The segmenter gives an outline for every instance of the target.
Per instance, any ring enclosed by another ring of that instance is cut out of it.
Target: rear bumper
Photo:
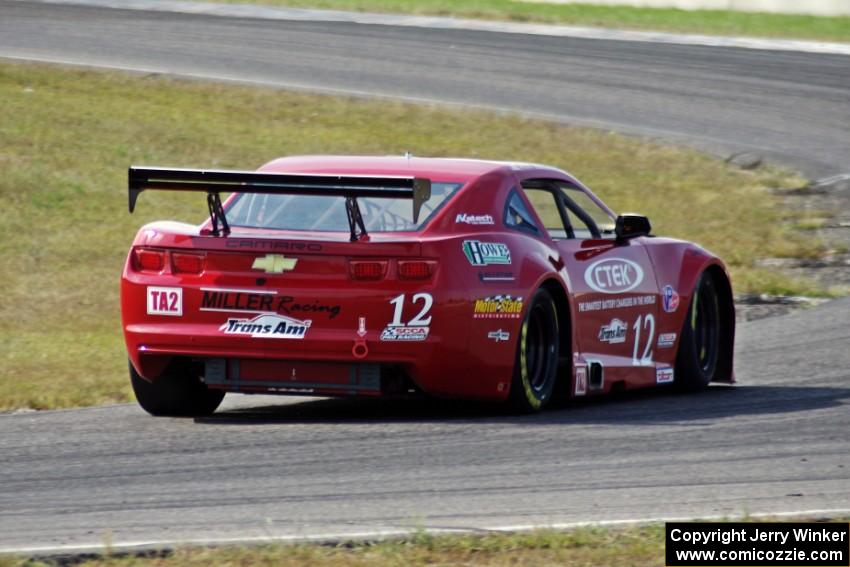
[[[165,333],[162,325],[137,325],[125,327],[125,337],[131,362],[142,377],[154,381],[174,358],[193,360],[208,386],[233,392],[255,392],[324,395],[368,395],[395,394],[412,389],[428,389],[428,375],[445,372],[428,360],[439,360],[440,343],[436,339],[414,345],[379,342],[376,330],[375,337],[341,336],[311,335],[311,341],[252,339],[215,336],[207,325],[171,324]]]
[[[298,395],[361,396],[397,395],[419,392],[441,397],[454,397],[496,401],[504,399],[505,391],[490,384],[504,369],[488,368],[487,360],[475,360],[463,344],[447,341],[432,331],[426,341],[380,341],[381,329],[370,330],[362,339],[353,331],[346,333],[332,331],[311,333],[309,340],[254,339],[219,335],[217,327],[184,323],[129,324],[125,328],[125,337],[130,361],[141,376],[154,382],[175,358],[188,359],[196,363],[195,367],[210,387],[232,392]]]

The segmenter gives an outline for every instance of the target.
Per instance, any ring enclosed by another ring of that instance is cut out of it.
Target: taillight
[[[159,272],[163,270],[165,263],[165,251],[136,248],[133,254],[133,265],[135,269],[140,271]]]
[[[435,271],[436,265],[436,261],[398,261],[398,275],[399,279],[414,280],[422,280],[429,279]]]
[[[199,274],[204,271],[205,258],[203,254],[172,252],[172,269],[174,273]]]
[[[387,266],[387,261],[351,261],[349,265],[350,277],[356,280],[379,280],[385,277]]]

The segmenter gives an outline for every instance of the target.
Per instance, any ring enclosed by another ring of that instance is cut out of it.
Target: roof
[[[413,176],[427,178],[437,181],[465,182],[491,172],[524,169],[546,170],[564,175],[561,171],[554,168],[534,164],[453,158],[433,158],[394,156],[373,157],[367,156],[293,156],[275,159],[260,168],[263,172],[333,174],[376,175],[397,176]]]

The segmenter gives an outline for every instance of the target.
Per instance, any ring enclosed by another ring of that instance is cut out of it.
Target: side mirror
[[[621,241],[640,236],[650,236],[651,228],[650,220],[646,217],[641,215],[627,213],[617,217],[615,227],[615,233],[617,241]]]

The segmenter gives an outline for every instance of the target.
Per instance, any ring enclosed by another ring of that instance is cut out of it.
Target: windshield
[[[225,213],[231,226],[288,230],[349,232],[349,226],[344,197],[254,194],[238,194]],[[460,183],[432,183],[430,199],[423,204],[418,224],[413,221],[413,207],[411,199],[391,198],[357,198],[367,232],[414,231],[425,225],[433,215],[460,187]]]

